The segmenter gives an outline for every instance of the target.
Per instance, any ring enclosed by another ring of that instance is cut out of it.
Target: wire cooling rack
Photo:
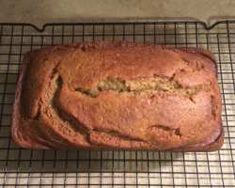
[[[235,187],[235,81],[235,21],[226,21],[217,23],[208,29],[204,23],[198,22],[159,22],[150,21],[146,22],[102,23],[56,24],[47,24],[41,30],[30,24],[0,24],[0,147],[0,187],[14,187],[18,186],[25,187],[31,186],[36,187],[155,187]],[[10,133],[12,107],[19,68],[25,52],[45,46],[92,40],[125,40],[146,43],[164,44],[177,47],[202,47],[211,50],[215,55],[218,65],[218,77],[222,95],[223,105],[223,112],[222,116],[225,135],[225,142],[223,148],[219,151],[207,153],[183,153],[135,151],[80,151],[76,150],[64,151],[41,151],[21,149],[11,142]]]

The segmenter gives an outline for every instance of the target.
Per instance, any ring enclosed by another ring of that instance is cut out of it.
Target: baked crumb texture
[[[38,149],[60,148],[97,149],[169,150],[174,151],[210,151],[219,149],[223,143],[223,133],[221,123],[221,98],[216,76],[216,66],[212,55],[206,51],[198,49],[176,49],[163,46],[156,46],[149,44],[140,44],[125,42],[92,42],[86,43],[51,47],[38,50],[26,54],[18,83],[14,107],[12,129],[12,136],[15,142],[22,147]]]

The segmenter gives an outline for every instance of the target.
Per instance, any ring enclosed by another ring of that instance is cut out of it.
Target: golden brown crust
[[[93,42],[52,47],[34,51],[25,56],[25,63],[19,78],[13,115],[12,136],[17,144],[26,148],[78,148],[89,149],[106,148],[156,150],[189,151],[209,151],[218,149],[222,146],[223,138],[221,123],[221,102],[219,89],[216,78],[216,67],[213,58],[208,52],[196,49],[177,49],[160,46],[122,42]]]

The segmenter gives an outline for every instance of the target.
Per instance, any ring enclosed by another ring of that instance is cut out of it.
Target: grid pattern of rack
[[[235,187],[235,21],[225,21],[217,24],[210,28],[206,28],[205,24],[198,22],[150,22],[102,23],[53,24],[47,24],[41,30],[29,24],[0,24],[0,187],[30,186],[37,187],[145,187]],[[207,153],[184,153],[132,151],[38,151],[21,149],[12,143],[10,136],[10,128],[12,109],[17,78],[24,53],[28,51],[46,46],[93,40],[125,40],[145,43],[164,44],[177,47],[199,47],[210,49],[215,55],[218,65],[218,77],[222,95],[223,105],[223,112],[222,117],[225,134],[225,142],[223,148],[219,151]]]

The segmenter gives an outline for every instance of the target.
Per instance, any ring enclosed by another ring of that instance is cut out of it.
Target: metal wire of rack
[[[26,187],[30,186],[35,187],[157,187],[235,187],[235,21],[224,21],[207,28],[204,23],[192,21],[173,21],[167,22],[155,21],[137,22],[102,23],[48,24],[41,29],[29,24],[0,24],[0,148],[0,187]],[[81,151],[77,150],[59,151],[45,151],[21,149],[12,143],[10,136],[11,117],[17,77],[24,53],[31,50],[47,46],[93,40],[125,40],[145,43],[164,44],[177,47],[201,47],[211,50],[215,55],[218,65],[218,78],[221,89],[223,105],[222,117],[225,134],[225,142],[223,148],[219,151],[207,153],[183,153],[135,151]]]

